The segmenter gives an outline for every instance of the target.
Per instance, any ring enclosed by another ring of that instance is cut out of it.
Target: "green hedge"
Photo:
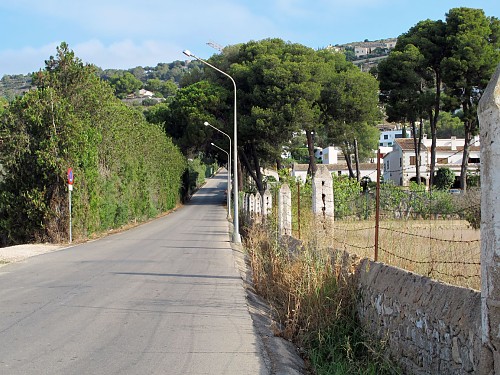
[[[57,59],[52,58],[47,63],[47,69],[33,77],[37,88],[14,100],[2,115],[0,125],[0,163],[3,167],[3,175],[0,179],[0,245],[6,245],[36,241],[64,241],[68,239],[69,217],[66,176],[69,166],[74,170],[74,190],[72,196],[74,238],[84,237],[135,221],[140,221],[172,208],[180,201],[183,173],[186,168],[186,159],[159,126],[147,123],[142,114],[116,99],[110,86],[98,78],[92,66],[82,64],[64,44],[58,50]]]

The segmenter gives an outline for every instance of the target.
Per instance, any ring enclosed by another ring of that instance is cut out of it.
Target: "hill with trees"
[[[154,67],[137,67],[123,70],[119,69],[102,69],[95,66],[95,74],[104,81],[110,82],[114,89],[117,97],[123,98],[141,88],[149,90],[160,96],[165,98],[174,94],[179,85],[181,85],[185,73],[193,69],[199,69],[199,63],[188,62],[184,61],[175,61],[170,63],[159,63]],[[4,75],[0,81],[0,96],[12,101],[15,97],[29,90],[33,84],[33,74],[27,75]]]

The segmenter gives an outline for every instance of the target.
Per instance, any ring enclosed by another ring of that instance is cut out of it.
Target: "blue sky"
[[[449,9],[460,6],[483,9],[488,16],[500,17],[500,0],[216,0],[176,0],[89,0],[81,1],[59,0],[0,0],[0,30],[2,37],[0,45],[0,77],[6,74],[26,74],[43,68],[45,60],[56,53],[56,46],[65,41],[78,57],[84,61],[105,68],[117,68],[124,69],[139,66],[154,66],[158,63],[184,59],[183,50],[188,49],[199,57],[208,58],[217,51],[206,44],[212,41],[223,46],[274,37],[316,48],[368,39],[373,40],[398,36],[420,21],[426,19],[444,19]]]

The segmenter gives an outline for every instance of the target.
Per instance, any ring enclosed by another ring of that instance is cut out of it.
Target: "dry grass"
[[[392,265],[451,284],[480,290],[480,231],[470,228],[464,220],[382,220],[380,224],[378,261]],[[333,230],[328,233],[335,247],[363,257],[374,259],[375,243],[375,221],[336,221]]]
[[[266,230],[261,227],[253,226],[249,233],[246,247],[249,251],[253,273],[254,284],[258,292],[269,300],[275,308],[283,329],[280,333],[284,338],[297,340],[303,332],[323,329],[333,320],[337,319],[344,309],[352,308],[353,296],[352,290],[348,285],[345,275],[340,272],[340,267],[336,260],[324,251],[312,250],[307,245],[296,255],[290,254],[286,244],[280,244],[268,236]]]
[[[274,310],[279,323],[275,330],[276,334],[294,342],[307,354],[317,374],[393,374],[398,373],[390,363],[379,353],[383,352],[379,342],[374,342],[365,336],[357,319],[355,304],[357,292],[354,273],[358,260],[344,252],[335,252],[319,245],[316,237],[311,242],[303,241],[300,248],[294,250],[290,243],[279,243],[274,235],[263,226],[255,225],[247,230],[245,247],[248,252],[253,272],[253,280],[256,290],[267,299]]]

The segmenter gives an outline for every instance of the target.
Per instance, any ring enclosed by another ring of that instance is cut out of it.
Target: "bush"
[[[455,181],[455,176],[454,172],[450,169],[446,167],[442,167],[438,169],[434,178],[434,186],[439,190],[449,190],[453,185]]]
[[[115,97],[110,86],[96,77],[93,66],[84,66],[63,43],[58,49],[58,55],[46,63],[51,67],[33,77],[36,87],[14,101],[3,114],[0,125],[0,133],[3,141],[0,162],[5,170],[5,177],[0,184],[0,231],[3,245],[39,241],[59,242],[68,238],[68,197],[66,185],[66,172],[69,166],[74,169],[73,224],[75,238],[118,227],[131,221],[142,220],[174,207],[180,201],[181,176],[185,168],[185,159],[159,126],[147,123],[141,113],[128,107]]]
[[[480,229],[481,219],[481,192],[480,188],[469,188],[466,192],[459,195],[454,195],[454,202],[456,209],[456,211],[460,214],[462,218],[466,220],[473,229]]]
[[[359,182],[355,179],[344,176],[333,176],[333,189],[335,209],[335,217],[340,219],[354,215],[359,211],[357,208],[362,200],[361,197],[362,188]]]

